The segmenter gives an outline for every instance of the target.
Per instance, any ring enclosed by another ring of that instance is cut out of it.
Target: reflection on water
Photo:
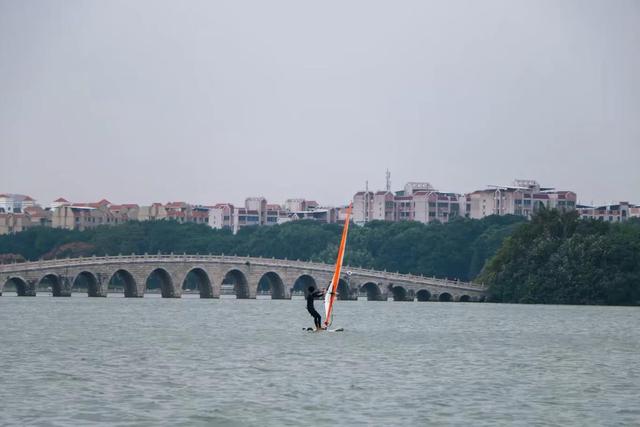
[[[634,424],[640,420],[637,398],[640,394],[640,312],[637,308],[381,302],[354,301],[338,302],[334,325],[346,328],[344,333],[308,333],[301,330],[312,323],[303,299],[273,300],[198,299],[198,293],[189,293],[181,299],[162,299],[158,293],[125,300],[121,294],[111,294],[106,298],[89,298],[77,292],[70,298],[53,298],[43,294],[33,298],[13,297],[8,292],[0,298],[0,425],[44,424],[49,425],[270,425],[437,424],[460,425],[593,425]]]

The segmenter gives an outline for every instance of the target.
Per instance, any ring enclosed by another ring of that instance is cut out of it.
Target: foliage
[[[0,253],[20,254],[30,260],[52,257],[155,253],[204,253],[257,256],[318,261],[330,263],[335,262],[342,226],[334,224],[322,224],[312,221],[298,221],[266,227],[249,227],[241,229],[236,236],[227,230],[216,230],[204,225],[182,224],[172,221],[128,222],[117,226],[103,226],[81,232],[47,228],[33,228],[14,235],[0,236]],[[487,259],[495,253],[504,238],[513,232],[522,219],[510,216],[474,220],[459,218],[445,224],[438,223],[429,225],[413,222],[394,223],[375,221],[363,227],[351,226],[345,259],[345,265],[469,280],[480,271]]]
[[[522,225],[506,240],[498,252],[487,264],[479,278],[490,286],[492,299],[499,302],[516,302],[558,304],[638,304],[640,300],[640,222],[635,221],[619,224],[612,224],[594,220],[580,220],[575,212],[563,213],[553,210],[542,210],[528,223]]]

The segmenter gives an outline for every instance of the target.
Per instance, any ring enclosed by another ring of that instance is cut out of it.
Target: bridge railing
[[[30,271],[51,268],[59,268],[68,267],[70,263],[74,266],[84,266],[115,263],[184,262],[196,263],[201,262],[223,262],[235,264],[251,264],[295,268],[326,272],[333,272],[333,265],[308,261],[229,255],[169,254],[132,254],[130,255],[112,255],[44,260],[0,265],[0,273],[8,273],[18,271]],[[385,280],[412,283],[480,291],[486,290],[484,286],[476,283],[407,274],[369,269],[358,267],[344,266],[343,271],[351,274],[379,280],[382,276]]]

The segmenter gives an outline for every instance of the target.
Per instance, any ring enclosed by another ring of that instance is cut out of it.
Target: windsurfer
[[[324,296],[324,291],[320,291],[316,290],[314,286],[309,286],[308,293],[306,298],[307,304],[307,309],[310,314],[314,319],[314,323],[317,330],[323,329],[321,325],[321,315],[315,310],[314,306],[314,302],[315,298],[318,298]]]

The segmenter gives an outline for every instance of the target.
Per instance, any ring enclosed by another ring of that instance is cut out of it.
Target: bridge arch
[[[447,292],[442,292],[444,293],[440,293],[438,297],[438,301],[443,302],[449,302],[453,301],[453,298],[451,294]]]
[[[394,301],[407,301],[407,290],[402,286],[392,286],[391,289]]]
[[[111,276],[108,283],[107,287],[110,289],[124,289],[124,297],[138,297],[143,296],[138,294],[137,285],[135,279],[132,274],[128,271],[124,269],[117,269]]]
[[[428,290],[424,289],[420,289],[416,294],[417,301],[423,302],[426,301],[430,301],[432,295],[431,294]]]
[[[28,285],[26,281],[21,277],[16,276],[12,277],[9,277],[6,282],[2,284],[2,288],[0,288],[0,296],[7,285],[11,285],[15,288],[17,296],[27,296],[27,291]]]
[[[97,280],[96,276],[92,273],[88,271],[82,271],[76,275],[72,282],[72,288],[86,289],[88,297],[96,297],[100,296],[100,287]]]
[[[250,297],[250,293],[247,279],[244,273],[237,269],[230,269],[225,275],[222,284],[233,285],[234,292],[237,299],[246,299]]]
[[[176,296],[175,290],[173,285],[173,281],[168,271],[163,268],[159,267],[151,271],[147,277],[145,284],[145,289],[161,289],[161,296],[164,298],[171,298]]]
[[[48,273],[41,278],[38,283],[38,287],[48,286],[51,287],[52,296],[57,297],[65,295],[63,294],[62,281],[59,275],[52,273]]]
[[[465,295],[461,295],[458,299],[459,302],[471,302],[471,297],[469,295],[463,294]]]
[[[306,298],[308,292],[308,287],[312,286],[318,289],[318,287],[315,278],[308,274],[303,274],[295,280],[294,285],[292,289],[292,293],[297,292],[303,292]]]
[[[368,301],[378,301],[382,299],[380,287],[376,283],[372,282],[367,282],[360,286],[360,291],[366,292]]]
[[[280,275],[275,272],[271,271],[262,275],[258,283],[257,289],[257,293],[264,292],[270,292],[272,299],[285,299],[285,288],[284,283]]]
[[[182,290],[198,290],[199,292],[200,298],[213,298],[213,287],[209,276],[203,268],[195,267],[190,270],[186,274],[182,284]]]

